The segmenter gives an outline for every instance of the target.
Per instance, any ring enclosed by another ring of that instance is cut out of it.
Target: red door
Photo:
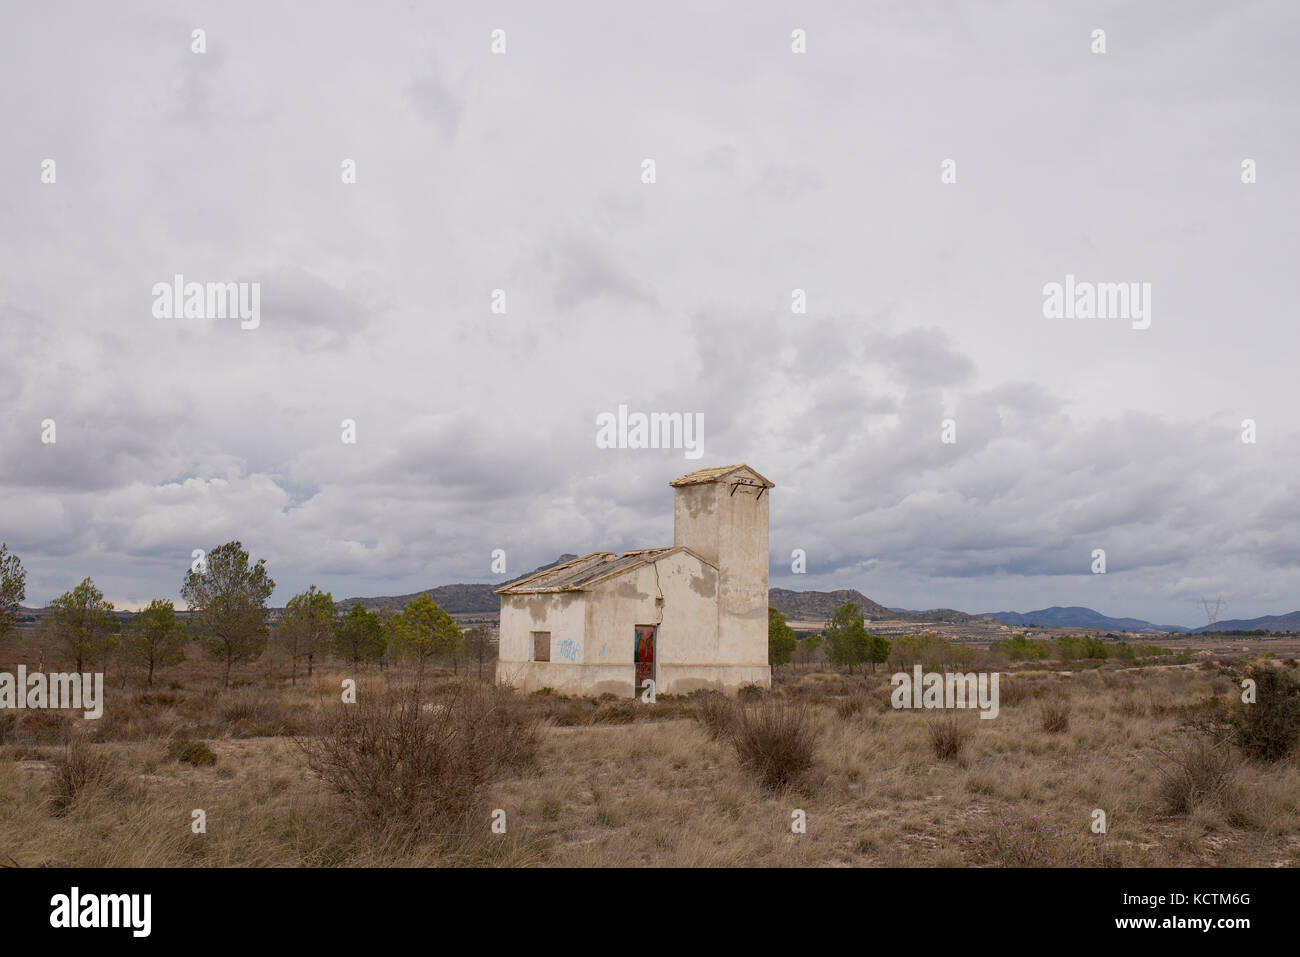
[[[654,680],[655,676],[655,644],[657,625],[636,625],[635,630],[634,661],[635,665],[635,681],[634,696],[639,695],[644,689],[644,683],[647,679]]]

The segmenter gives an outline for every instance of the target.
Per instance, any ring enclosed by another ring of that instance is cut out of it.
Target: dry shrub
[[[557,726],[568,727],[583,725],[589,723],[591,711],[594,706],[590,699],[578,699],[555,695],[548,689],[543,689],[546,693],[534,692],[527,698],[527,704],[531,711],[541,719],[547,720]]]
[[[217,763],[217,756],[203,741],[173,740],[168,749],[168,756],[180,763],[188,764],[195,767],[210,766]]]
[[[56,816],[67,814],[77,800],[95,792],[115,790],[122,780],[116,765],[109,755],[93,748],[80,738],[73,738],[53,760],[50,806]]]
[[[1230,752],[1224,743],[1198,736],[1172,751],[1158,750],[1168,763],[1163,766],[1156,763],[1155,768],[1160,778],[1158,792],[1162,804],[1169,813],[1187,813],[1204,804],[1230,809],[1234,800],[1236,788],[1236,771]]]
[[[1048,733],[1062,733],[1068,730],[1071,710],[1069,702],[1064,700],[1045,702],[1042,706],[1040,716],[1042,730]]]
[[[291,720],[282,701],[268,694],[250,689],[241,689],[222,701],[217,710],[220,722],[233,737],[275,736],[298,730],[295,722]]]
[[[1247,705],[1242,703],[1232,714],[1232,722],[1235,726],[1237,742],[1245,753],[1254,758],[1270,762],[1280,761],[1292,751],[1300,739],[1300,682],[1287,671],[1266,665],[1249,668],[1245,675],[1256,682],[1256,703]]]
[[[1017,679],[1007,681],[1005,674],[1000,681],[999,690],[999,706],[1017,705],[1034,696],[1035,690],[1027,680]]]
[[[836,709],[837,715],[842,719],[847,720],[864,712],[871,706],[872,700],[865,692],[858,691],[852,694],[847,698],[840,702]]]
[[[931,719],[927,725],[927,733],[930,746],[936,757],[942,760],[956,759],[963,751],[969,732],[954,713]]]
[[[724,696],[715,693],[702,697],[695,706],[695,717],[712,740],[728,740],[731,735],[734,719],[734,706]]]
[[[540,745],[540,718],[507,690],[465,679],[431,705],[425,702],[418,688],[390,688],[362,696],[356,704],[341,705],[323,718],[317,736],[296,738],[309,766],[340,796],[351,813],[379,829],[404,836],[427,834],[451,836],[485,815],[486,789],[506,774],[532,763]]]
[[[815,759],[817,734],[815,720],[807,705],[800,702],[770,700],[734,707],[729,738],[741,763],[766,789],[777,790],[797,784],[812,767]]]
[[[636,721],[639,715],[638,708],[647,708],[638,701],[631,699],[602,700],[590,717],[591,724],[628,724]]]
[[[73,724],[68,714],[54,709],[27,709],[17,715],[9,733],[10,740],[27,744],[59,744],[68,740]]]

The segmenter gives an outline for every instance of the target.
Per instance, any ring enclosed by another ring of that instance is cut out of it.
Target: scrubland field
[[[216,665],[187,661],[147,689],[136,673],[109,673],[102,719],[45,711],[0,712],[0,861],[21,866],[306,866],[411,865],[620,866],[1294,866],[1300,863],[1300,767],[1284,713],[1242,724],[1239,705],[1241,677],[1265,675],[1260,688],[1290,688],[1300,673],[1294,661],[1243,657],[1186,663],[1002,664],[999,717],[982,721],[975,712],[893,710],[887,666],[866,675],[778,669],[775,688],[728,699],[712,693],[679,698],[581,700],[503,691],[475,678],[429,673],[413,691],[413,675],[392,669],[355,674],[333,664],[294,685],[277,669],[252,666],[224,691]],[[341,703],[342,681],[357,678],[357,704]],[[1105,834],[1092,830],[1097,810],[1105,812]]]

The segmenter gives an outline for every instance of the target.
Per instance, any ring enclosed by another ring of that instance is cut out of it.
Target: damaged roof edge
[[[621,556],[608,552],[595,552],[546,571],[495,590],[497,595],[521,595],[587,591],[594,586],[631,570],[680,552],[685,552],[703,564],[717,570],[717,566],[686,546],[671,546],[655,549],[645,549],[630,551]],[[605,561],[596,562],[587,570],[591,577],[579,577],[574,581],[547,586],[540,583],[530,586],[528,582],[534,582],[548,575],[566,570],[578,571],[570,567],[585,559],[594,558],[598,556],[609,556]]]
[[[775,484],[751,467],[742,463],[733,465],[700,469],[680,477],[668,483],[672,487],[678,487],[688,485],[720,482],[733,473],[742,469],[748,471],[768,488],[774,488]]]
[[[596,551],[570,560],[533,573],[523,578],[508,583],[494,590],[494,594],[500,594],[538,579],[573,567],[586,562],[594,562],[597,558],[607,557],[611,559],[618,557],[615,552]]]

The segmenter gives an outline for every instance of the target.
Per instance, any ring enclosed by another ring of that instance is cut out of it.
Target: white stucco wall
[[[715,662],[733,667],[736,680],[724,679],[729,687],[751,682],[770,687],[770,668],[768,664],[768,610],[769,514],[770,492],[742,484],[733,491],[731,482],[737,479],[758,480],[754,473],[742,470],[728,476],[728,481],[677,487],[674,513],[675,545],[683,545],[716,563],[719,569],[718,648]]]
[[[724,481],[675,487],[674,509],[675,544],[695,552],[673,551],[582,591],[502,596],[498,680],[531,691],[547,687],[567,695],[633,694],[635,625],[656,624],[656,688],[661,694],[681,694],[709,688],[733,692],[749,682],[770,687],[767,629],[768,601],[769,493],[752,486],[731,487],[733,478],[758,477],[741,470]],[[551,632],[551,662],[532,662],[532,631]]]
[[[716,569],[687,552],[676,552],[594,587],[587,605],[589,662],[597,663],[607,678],[621,683],[614,693],[632,695],[635,672],[633,656],[636,625],[658,625],[656,636],[656,686],[658,693],[678,693],[673,676],[680,672],[680,666],[698,662],[717,662],[716,616]]]
[[[501,600],[497,681],[530,691],[549,686],[573,695],[582,693],[581,656],[575,649],[583,648],[586,617],[586,594],[581,592],[558,592],[533,595],[502,595]],[[534,631],[550,631],[550,662],[532,662],[532,635]]]

